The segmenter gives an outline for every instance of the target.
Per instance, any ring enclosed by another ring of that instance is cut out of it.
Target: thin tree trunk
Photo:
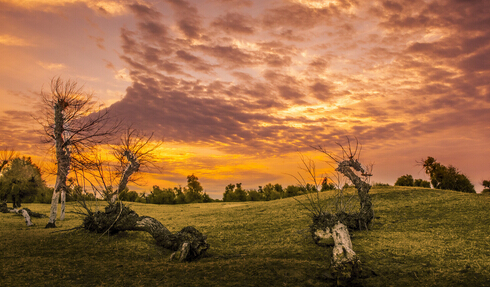
[[[55,116],[55,120],[54,135],[56,151],[57,163],[57,175],[56,182],[52,197],[50,215],[48,223],[45,228],[56,228],[57,206],[59,201],[60,193],[66,192],[66,182],[70,166],[71,153],[69,147],[70,143],[65,141],[63,137],[64,127],[63,103],[58,103],[54,105]],[[64,201],[62,204],[62,212],[64,212]]]
[[[61,221],[64,220],[65,216],[65,209],[66,195],[66,191],[67,190],[63,189],[61,191],[61,206],[60,219]]]
[[[53,193],[52,198],[50,212],[49,216],[49,220],[46,226],[46,228],[52,228],[56,227],[56,223],[57,211],[60,193],[60,185],[57,178],[57,180]]]

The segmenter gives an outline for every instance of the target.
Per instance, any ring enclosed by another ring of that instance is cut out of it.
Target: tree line
[[[222,200],[211,198],[204,190],[196,175],[187,175],[187,185],[183,187],[164,188],[154,185],[150,191],[141,194],[135,191],[130,191],[127,187],[119,193],[119,200],[124,201],[157,204],[176,204],[203,203],[220,201],[227,202],[258,201],[267,201],[303,195],[317,190],[313,184],[299,185],[290,185],[284,188],[280,183],[273,184],[269,183],[264,186],[260,186],[256,189],[243,189],[242,183],[228,184],[225,188]],[[13,203],[13,208],[20,208],[22,202],[29,203],[50,203],[53,193],[53,188],[47,186],[45,181],[42,177],[41,169],[28,157],[11,154],[10,158],[6,158],[4,151],[0,172],[0,199],[3,203],[8,201]],[[395,183],[395,186],[407,186],[431,188],[452,190],[470,193],[475,193],[474,187],[466,176],[451,165],[447,167],[439,163],[432,157],[429,157],[421,163],[430,178],[430,182],[422,179],[414,179],[412,175],[408,174],[400,176]],[[68,178],[66,188],[66,201],[96,201],[96,194],[84,190],[73,178]],[[338,188],[334,183],[330,182],[325,178],[319,188],[321,192]],[[490,193],[490,180],[485,180],[481,183],[484,187],[483,193]],[[388,186],[388,184],[375,183],[374,186]],[[102,194],[111,195],[111,191]],[[105,201],[110,198],[101,198]],[[348,187],[347,183],[343,188]]]
[[[421,161],[420,163],[425,170],[426,174],[430,177],[430,182],[420,179],[414,180],[412,176],[408,174],[400,177],[396,180],[395,186],[416,186],[430,188],[431,186],[436,189],[441,189],[459,191],[467,193],[476,193],[473,185],[465,174],[461,173],[457,168],[451,165],[447,166],[447,167],[438,162],[435,158],[429,156],[427,159]],[[484,191],[490,188],[490,183],[488,180],[484,180],[481,184],[485,187]]]

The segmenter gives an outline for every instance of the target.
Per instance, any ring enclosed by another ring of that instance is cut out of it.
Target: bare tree
[[[150,233],[157,242],[157,244],[174,251],[171,257],[184,261],[194,260],[202,256],[209,247],[206,236],[193,227],[189,226],[174,234],[156,219],[145,216],[140,216],[120,201],[116,201],[118,196],[126,187],[128,183],[141,167],[145,167],[155,161],[156,157],[155,153],[161,142],[151,141],[153,135],[148,137],[142,136],[133,129],[127,129],[121,140],[119,145],[113,147],[115,157],[119,163],[119,168],[108,168],[109,163],[101,160],[94,161],[94,168],[91,174],[92,179],[88,179],[91,183],[92,187],[97,189],[106,199],[109,203],[104,212],[99,211],[94,212],[82,201],[82,206],[85,210],[83,224],[83,228],[93,232],[114,234],[123,231],[144,231]]]
[[[349,229],[356,230],[368,229],[368,227],[374,217],[374,213],[371,200],[369,193],[371,186],[369,183],[372,172],[373,165],[362,165],[359,160],[362,148],[356,138],[356,147],[353,151],[349,138],[347,138],[348,144],[347,149],[339,143],[336,143],[342,148],[342,155],[338,156],[333,153],[329,152],[320,146],[313,148],[325,154],[337,164],[336,172],[339,172],[350,180],[354,185],[357,190],[360,202],[360,207],[359,212],[351,213],[339,212],[333,217],[327,220],[323,214],[319,214],[318,219],[323,224],[330,224],[339,220],[343,223],[347,225]]]
[[[37,119],[43,127],[47,142],[53,143],[55,150],[57,170],[56,173],[56,181],[52,198],[49,221],[45,228],[56,227],[57,207],[61,194],[61,214],[60,219],[63,220],[65,212],[65,204],[67,187],[66,183],[70,169],[74,166],[83,164],[84,152],[91,147],[95,145],[103,142],[117,130],[118,124],[112,124],[108,115],[107,110],[102,110],[100,105],[97,105],[93,98],[93,94],[84,92],[83,87],[79,87],[76,81],[68,80],[64,82],[60,77],[51,79],[50,93],[41,92],[44,111],[43,118]]]
[[[320,146],[314,148],[323,153],[337,164],[335,171],[349,179],[356,187],[360,202],[360,208],[358,212],[347,212],[346,208],[346,202],[342,201],[344,196],[342,187],[338,186],[339,192],[336,193],[335,213],[329,212],[318,196],[318,191],[316,197],[308,197],[308,209],[311,213],[313,221],[310,230],[315,243],[333,241],[333,247],[329,271],[329,277],[336,279],[338,284],[347,279],[360,275],[361,270],[359,258],[353,250],[349,230],[354,230],[367,229],[374,216],[372,205],[369,193],[370,187],[369,180],[372,169],[372,165],[364,166],[360,163],[359,159],[361,148],[356,138],[355,150],[352,147],[349,138],[347,138],[348,144],[347,148],[338,143],[342,151],[342,155],[338,156],[329,152]],[[305,172],[306,170],[317,186],[315,166],[311,160],[307,161],[302,157]],[[336,175],[340,186],[340,175]]]

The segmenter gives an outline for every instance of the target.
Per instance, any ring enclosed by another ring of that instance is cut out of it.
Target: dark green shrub
[[[419,187],[430,188],[430,182],[422,179],[415,179],[414,182],[414,186]]]
[[[414,186],[414,180],[412,176],[407,174],[408,175],[404,175],[400,177],[399,177],[395,183],[395,186]]]

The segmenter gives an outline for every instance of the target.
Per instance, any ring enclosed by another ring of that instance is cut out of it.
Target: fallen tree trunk
[[[35,225],[31,222],[31,217],[35,217],[40,218],[46,217],[45,215],[35,212],[34,212],[27,208],[18,209],[14,208],[15,209],[7,208],[7,203],[1,203],[0,206],[0,212],[5,213],[15,213],[24,217],[26,222],[27,227]]]
[[[21,209],[19,210],[15,208],[11,210],[10,211],[10,212],[15,213],[21,215],[25,218],[26,223],[27,227],[35,225],[32,222],[28,213],[25,209]]]
[[[83,227],[88,230],[99,233],[107,233],[114,234],[123,231],[144,231],[149,233],[155,239],[157,244],[167,249],[174,251],[170,259],[175,259],[181,261],[191,261],[199,258],[204,255],[210,245],[206,242],[207,237],[193,227],[189,226],[174,234],[168,230],[165,226],[156,219],[146,216],[140,216],[135,212],[121,203],[115,204],[110,204],[106,207],[104,212],[100,212],[91,213],[84,218]]]
[[[327,228],[323,230],[320,229],[316,231],[316,236],[325,241],[333,241],[334,245],[332,252],[332,254],[329,271],[330,275],[329,277],[336,280],[339,285],[346,280],[359,275],[361,270],[360,265],[360,261],[353,250],[349,232],[347,226],[343,224],[340,221],[331,228]]]

